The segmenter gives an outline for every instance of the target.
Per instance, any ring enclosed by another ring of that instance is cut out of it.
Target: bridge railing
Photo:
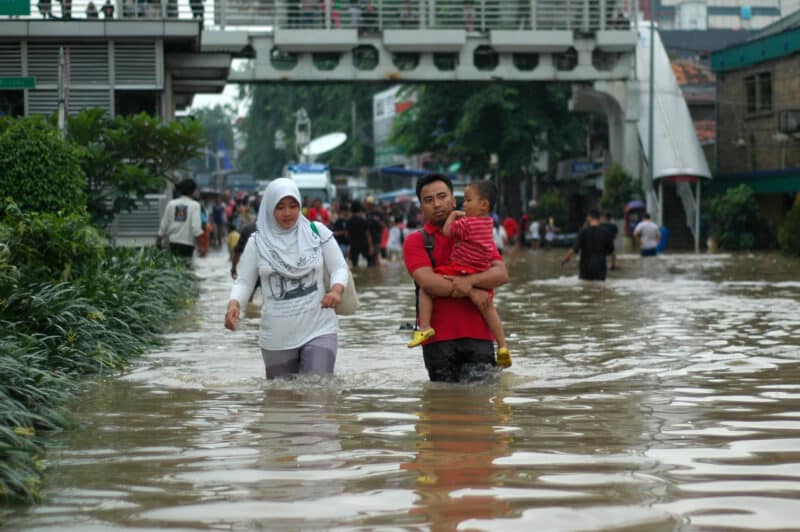
[[[356,29],[362,34],[378,33],[387,29],[463,29],[470,33],[484,33],[494,30],[571,30],[579,32],[630,28],[630,23],[638,17],[636,0],[107,0],[30,0],[31,15],[20,18],[53,20],[78,19],[198,19],[207,27],[217,28],[258,26],[268,31],[276,29]],[[91,2],[96,7],[96,18],[87,8]]]
[[[356,29],[363,33],[378,32],[387,29],[463,29],[469,32],[486,32],[493,29],[514,30],[572,30],[589,32],[610,29],[630,29],[630,21],[636,18],[636,1],[626,0],[368,0],[364,1],[334,0],[311,1],[275,0],[274,5],[275,27],[295,29]],[[247,0],[219,0],[223,2],[243,2]]]

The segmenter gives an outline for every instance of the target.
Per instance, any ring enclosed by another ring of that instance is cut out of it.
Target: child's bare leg
[[[498,345],[497,356],[497,365],[506,368],[512,365],[511,356],[506,344],[503,326],[498,313],[493,304],[487,309],[481,310],[481,314],[495,337]]]
[[[506,340],[502,323],[498,313],[494,305],[490,305],[487,309],[481,311],[482,316],[486,322],[496,339],[499,348],[506,347]]]
[[[433,308],[433,298],[422,289],[420,287],[418,298],[418,328],[421,330],[425,330],[430,328],[430,324]]]
[[[433,298],[420,288],[418,296],[418,329],[414,333],[412,341],[408,343],[408,347],[414,347],[434,336],[435,332],[430,323],[433,310]]]

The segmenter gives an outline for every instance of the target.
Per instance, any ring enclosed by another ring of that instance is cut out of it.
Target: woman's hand
[[[240,315],[240,305],[238,301],[234,299],[229,302],[228,307],[225,318],[225,327],[231,331],[235,331],[237,327]]]
[[[322,298],[321,304],[322,308],[335,308],[341,301],[341,297],[344,290],[344,286],[337,283],[332,286],[330,291]]]

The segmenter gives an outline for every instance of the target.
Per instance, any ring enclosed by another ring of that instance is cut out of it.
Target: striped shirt
[[[485,271],[491,267],[491,258],[497,254],[497,249],[494,241],[493,222],[492,218],[487,216],[479,217],[463,217],[453,222],[449,228],[454,242],[454,247],[450,259],[450,264],[464,265],[479,271]]]

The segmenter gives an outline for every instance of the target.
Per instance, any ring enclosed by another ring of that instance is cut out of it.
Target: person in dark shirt
[[[584,280],[601,281],[606,280],[606,256],[611,255],[614,251],[613,237],[609,231],[600,225],[600,215],[597,210],[591,209],[588,214],[587,223],[580,231],[573,247],[569,250],[561,262],[562,266],[568,262],[576,252],[580,254],[579,273],[579,278]]]
[[[368,266],[375,266],[376,255],[372,237],[368,228],[368,222],[364,214],[362,204],[358,201],[354,201],[351,206],[351,214],[346,223],[347,234],[350,244],[349,257],[353,268],[357,267],[359,258],[362,254],[367,260]]]
[[[349,207],[343,203],[339,208],[337,219],[332,225],[334,236],[341,249],[344,256],[347,257],[349,253],[349,242],[347,230],[347,221],[350,215]]]
[[[379,256],[385,258],[385,249],[382,249],[383,232],[386,227],[383,215],[377,205],[368,196],[367,201],[367,225],[373,246],[372,248],[373,260],[370,266],[377,265],[379,260]]]

